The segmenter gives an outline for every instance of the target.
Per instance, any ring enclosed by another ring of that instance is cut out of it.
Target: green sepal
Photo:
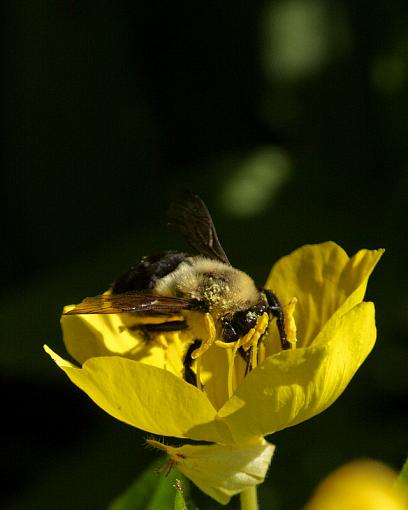
[[[149,465],[124,493],[119,496],[109,505],[108,510],[188,510],[183,497],[188,496],[189,488],[189,483],[185,477],[174,468],[166,476],[158,472],[165,462],[164,458]]]

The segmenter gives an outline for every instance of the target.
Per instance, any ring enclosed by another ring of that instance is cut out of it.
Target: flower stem
[[[257,490],[256,486],[252,486],[254,487],[249,487],[249,488],[240,493],[240,498],[241,510],[258,510],[257,494]]]

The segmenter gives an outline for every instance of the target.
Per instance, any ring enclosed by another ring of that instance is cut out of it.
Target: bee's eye
[[[265,306],[261,305],[257,305],[246,311],[239,311],[234,314],[232,318],[223,320],[223,336],[225,341],[230,342],[235,341],[246,334],[250,329],[255,327],[259,316],[265,311]]]
[[[254,306],[251,310],[259,316],[263,314],[263,313],[267,311],[267,306],[264,304],[260,304],[255,306]]]

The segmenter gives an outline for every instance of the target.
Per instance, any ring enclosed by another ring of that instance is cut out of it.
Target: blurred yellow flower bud
[[[408,495],[402,484],[396,483],[397,475],[389,468],[383,464],[370,460],[358,460],[339,468],[320,484],[312,498],[303,510],[408,510]]]

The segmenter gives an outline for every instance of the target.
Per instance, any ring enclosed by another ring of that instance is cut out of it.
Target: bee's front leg
[[[282,350],[286,350],[291,348],[291,345],[287,338],[285,326],[285,318],[283,308],[280,303],[277,297],[274,293],[266,289],[262,289],[266,297],[268,305],[268,309],[272,315],[276,318],[276,321],[281,343]]]

